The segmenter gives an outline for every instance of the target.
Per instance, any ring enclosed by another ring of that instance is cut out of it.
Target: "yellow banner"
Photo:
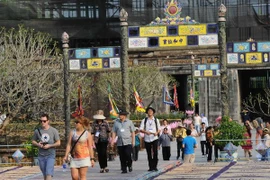
[[[262,63],[262,54],[260,53],[246,53],[246,63],[249,64],[257,64]]]
[[[187,36],[176,36],[174,37],[160,37],[159,40],[159,46],[162,47],[168,47],[183,46],[187,46]]]
[[[163,36],[167,36],[167,27],[165,26],[148,26],[150,27],[146,26],[148,27],[140,27],[140,36],[143,37],[150,37]]]
[[[102,67],[102,59],[100,58],[95,58],[91,59],[87,59],[87,68],[90,69],[101,69]]]
[[[201,24],[199,25],[179,25],[179,35],[202,35],[207,34],[207,28],[206,24]]]
[[[213,76],[213,71],[211,70],[204,70],[204,76]]]

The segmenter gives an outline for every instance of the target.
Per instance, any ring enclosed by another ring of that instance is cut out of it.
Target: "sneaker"
[[[206,155],[202,155],[203,159],[205,156]]]
[[[127,173],[127,171],[123,171],[120,173],[125,174]]]

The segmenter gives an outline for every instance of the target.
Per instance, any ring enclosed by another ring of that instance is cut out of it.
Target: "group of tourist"
[[[242,121],[244,125],[245,129],[244,137],[246,140],[244,145],[242,145],[245,155],[245,157],[252,157],[251,151],[253,148],[253,144],[251,139],[252,137],[251,129],[255,129],[256,133],[255,138],[255,146],[259,146],[260,142],[264,147],[264,148],[268,148],[265,154],[262,154],[262,160],[269,160],[270,156],[270,122],[266,122],[265,125],[261,117],[258,117],[253,120],[252,121],[249,115],[250,113],[246,110],[244,109],[241,113]]]
[[[200,116],[196,114],[192,123],[187,126],[184,119],[179,121],[173,133],[171,128],[166,119],[163,120],[161,125],[159,120],[154,116],[155,112],[155,108],[149,107],[146,110],[147,116],[142,120],[139,127],[135,127],[132,121],[127,118],[129,113],[123,109],[119,111],[119,118],[115,119],[111,129],[102,110],[97,111],[96,115],[92,116],[95,120],[92,124],[92,128],[89,127],[89,120],[83,116],[76,117],[75,122],[75,129],[71,130],[69,136],[63,161],[70,163],[70,166],[72,179],[86,179],[88,167],[95,165],[94,148],[96,148],[100,169],[100,173],[109,173],[107,151],[108,146],[114,147],[116,144],[121,164],[121,170],[123,174],[133,171],[132,161],[137,161],[141,143],[141,134],[144,134],[144,143],[147,154],[148,164],[149,168],[148,171],[158,171],[157,167],[158,163],[158,150],[162,147],[163,160],[170,160],[171,154],[171,142],[175,137],[177,144],[177,159],[181,158],[186,163],[193,163],[195,160],[195,153],[194,149],[198,147],[196,136],[200,139],[201,152],[203,157],[207,156],[207,161],[212,161],[212,154],[214,142],[215,127],[208,126],[208,120],[203,114]],[[35,130],[32,143],[39,148],[38,161],[45,180],[51,180],[54,174],[55,148],[60,145],[60,139],[58,131],[54,128],[50,126],[50,121],[47,114],[43,114],[40,119],[41,127]],[[252,142],[251,141],[251,129],[256,128],[256,145],[259,141],[260,136],[263,143],[270,148],[270,125],[268,121],[265,126],[261,118],[256,118],[251,124],[250,119],[246,118],[243,121],[246,128],[245,137],[247,138],[246,143],[243,147],[246,156],[251,157]],[[216,159],[218,148],[214,147]],[[268,159],[268,155],[264,155],[262,159]]]

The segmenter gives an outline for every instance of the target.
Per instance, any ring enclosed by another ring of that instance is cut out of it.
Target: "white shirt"
[[[205,132],[206,128],[203,129],[201,128],[200,140],[202,141],[206,141],[206,133]],[[201,131],[204,130],[204,132]]]
[[[200,116],[195,116],[194,119],[194,124],[196,125],[200,125],[201,124],[201,120],[202,120]]]
[[[145,121],[145,119],[144,119],[141,121],[140,128],[138,129],[148,131],[154,133],[158,132],[157,131],[155,122],[155,118],[154,117],[151,119],[147,118],[146,127],[144,127]],[[158,139],[158,136],[154,136],[153,134],[147,135],[148,134],[144,134],[144,141],[147,142],[152,142]],[[160,123],[158,119],[156,119],[157,123],[157,127],[159,131],[160,129]]]
[[[204,122],[206,127],[208,127],[208,119],[205,117],[203,117],[202,120],[202,122]]]

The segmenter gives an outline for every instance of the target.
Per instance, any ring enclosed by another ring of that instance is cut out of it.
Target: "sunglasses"
[[[80,121],[75,121],[75,125],[76,124],[80,123]]]
[[[40,120],[41,123],[45,123],[49,120]]]

